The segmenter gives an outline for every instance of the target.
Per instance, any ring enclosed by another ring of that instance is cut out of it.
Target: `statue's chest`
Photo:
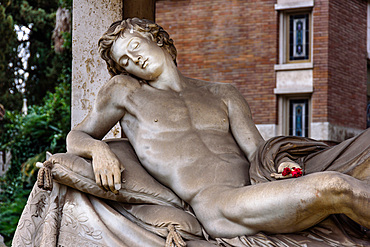
[[[222,100],[206,90],[202,89],[194,90],[186,90],[179,93],[170,91],[154,89],[149,87],[145,87],[140,90],[130,97],[127,109],[130,113],[138,119],[139,123],[150,125],[152,130],[160,130],[165,131],[170,130],[207,129],[213,129],[227,131],[229,127],[227,109],[226,105]]]

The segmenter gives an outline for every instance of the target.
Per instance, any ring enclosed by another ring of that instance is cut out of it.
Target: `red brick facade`
[[[312,122],[328,122],[328,84],[328,60],[329,26],[329,4],[327,0],[315,0],[315,6],[312,11],[313,19],[313,62],[314,66],[313,73],[313,80],[314,92],[311,99],[312,101]]]
[[[366,41],[367,37],[367,1],[361,0],[352,1],[342,0],[329,1],[329,27],[328,82],[329,89],[328,100],[328,116],[329,122],[344,126],[358,128],[362,129],[366,128],[366,119],[365,115],[366,111],[367,94],[366,93],[367,87],[366,83],[367,79]]]
[[[275,0],[255,1],[244,1],[234,0],[230,1],[220,0],[184,1],[176,1],[158,0],[156,7],[156,22],[169,32],[178,50],[178,67],[183,74],[189,77],[212,81],[232,83],[237,86],[249,103],[256,123],[276,123],[276,98],[273,92],[275,85],[275,76],[274,67],[277,57],[277,44],[278,20],[277,13],[274,9]]]
[[[279,14],[274,7],[276,0],[249,1],[229,0],[197,0],[181,1],[157,0],[156,7],[156,22],[163,26],[170,34],[173,39],[178,50],[178,67],[187,76],[212,81],[231,83],[237,86],[250,104],[255,122],[259,124],[277,124],[277,97],[274,93],[276,82],[274,65],[278,63],[279,43]],[[336,125],[360,129],[364,129],[366,122],[365,116],[366,100],[366,81],[367,61],[366,57],[367,1],[363,0],[315,0],[312,11],[313,23],[313,67],[312,122],[327,122]]]

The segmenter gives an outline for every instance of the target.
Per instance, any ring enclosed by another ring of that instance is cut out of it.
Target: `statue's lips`
[[[143,69],[148,65],[147,60],[149,59],[144,60],[144,62],[142,63],[142,67]]]

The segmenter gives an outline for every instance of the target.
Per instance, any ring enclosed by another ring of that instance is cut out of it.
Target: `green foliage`
[[[0,194],[0,233],[5,239],[10,240],[14,233],[19,218],[27,199],[28,194],[32,186],[36,179],[37,170],[35,164],[45,160],[45,152],[49,151],[53,153],[61,152],[65,152],[65,138],[70,129],[70,83],[65,81],[55,88],[55,93],[49,93],[44,99],[44,104],[40,106],[34,105],[28,108],[29,115],[23,115],[17,112],[6,112],[4,128],[9,130],[2,135],[1,150],[11,150],[12,156],[11,165],[10,169],[0,183],[2,190]],[[68,74],[63,74],[60,78],[70,78]]]
[[[66,8],[71,10],[72,6],[72,2],[73,4],[72,0],[59,0],[59,6],[65,8]]]
[[[20,84],[25,81],[25,89],[24,93],[27,99],[29,104],[41,104],[43,98],[48,91],[53,91],[58,82],[58,77],[64,65],[65,60],[65,54],[55,54],[51,38],[55,24],[55,16],[59,2],[65,6],[70,3],[65,0],[0,0],[0,33],[1,37],[7,37],[0,40],[1,49],[6,48],[0,54],[0,103],[3,104],[6,110],[21,110],[23,97]],[[18,41],[14,28],[15,25],[28,27],[30,31],[28,35],[24,40]],[[16,55],[22,49],[28,50],[29,56],[27,67],[23,66],[21,58]],[[25,72],[15,74],[18,71]]]
[[[44,104],[40,106],[35,105],[28,107],[28,114],[26,115],[16,112],[6,112],[4,128],[8,131],[2,136],[2,149],[7,149],[12,150],[13,161],[17,164],[24,164],[26,158],[33,157],[47,150],[51,152],[62,152],[65,146],[65,136],[68,132],[70,128],[70,94],[69,96],[70,88],[69,83],[65,82],[57,86],[54,93],[48,93],[44,100]]]
[[[0,40],[0,45],[1,49],[0,56],[0,103],[5,102],[8,109],[16,109],[20,110],[22,106],[22,94],[17,88],[16,80],[18,76],[15,73],[15,69],[21,66],[21,61],[17,54],[17,48],[19,44],[14,29],[14,23],[13,16],[6,11],[6,4],[3,0],[0,5],[0,37],[2,37]]]
[[[0,122],[0,150],[10,150],[12,155],[10,170],[0,180],[0,234],[4,237],[6,244],[10,245],[20,216],[36,178],[37,170],[35,166],[36,162],[43,162],[45,158],[45,152],[49,151],[53,153],[65,152],[65,138],[70,129],[70,91],[72,54],[71,53],[71,33],[63,33],[64,43],[64,52],[60,54],[54,53],[51,37],[55,22],[55,14],[58,4],[71,8],[71,0],[0,0],[0,35],[7,39],[0,39],[0,99],[0,103],[4,105],[6,110],[4,120]],[[29,77],[25,78],[22,74],[15,74],[18,68],[24,68],[18,56],[20,47],[24,47],[27,42],[29,46],[30,58],[25,72],[29,73]],[[15,79],[23,79],[26,83],[25,93],[29,104],[27,116],[20,113],[23,96]],[[21,26],[28,26],[31,30],[28,40],[18,42],[14,29],[15,24]]]
[[[22,180],[20,176],[10,182],[6,183],[7,186],[3,188],[4,190],[0,195],[0,233],[4,238],[5,242],[9,247],[11,244],[11,240],[13,236],[21,213],[27,201],[28,196],[30,192],[30,188],[24,188]],[[4,184],[3,178],[0,182]]]

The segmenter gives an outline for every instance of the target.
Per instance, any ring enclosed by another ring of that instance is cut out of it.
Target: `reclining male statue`
[[[370,228],[370,191],[369,138],[361,151],[361,163],[357,157],[356,167],[334,171],[311,172],[289,156],[283,158],[275,165],[277,173],[270,172],[275,181],[264,183],[251,184],[250,163],[258,154],[258,148],[265,143],[252,119],[250,108],[244,98],[232,85],[223,83],[212,83],[184,77],[176,67],[176,50],[168,34],[159,26],[146,20],[134,18],[114,23],[99,41],[99,50],[102,57],[107,63],[112,78],[100,89],[93,109],[83,121],[68,134],[67,141],[67,152],[92,160],[96,183],[104,190],[116,195],[121,188],[121,175],[125,173],[125,161],[120,159],[112,152],[107,143],[101,140],[112,127],[119,121],[140,162],[150,175],[167,187],[189,205],[207,234],[212,238],[231,238],[263,232],[274,234],[298,232],[311,227],[333,214],[344,214],[362,226],[362,229]],[[289,178],[281,173],[286,168],[303,168],[304,176],[297,178]],[[368,130],[364,135],[370,136]]]
[[[114,23],[105,35],[99,40],[101,54],[108,64],[112,78],[99,92],[94,108],[84,121],[70,132],[67,140],[68,152],[92,159],[96,182],[106,189],[115,192],[121,187],[121,164],[105,143],[99,140],[119,121],[125,133],[146,170],[161,183],[169,187],[182,199],[190,205],[205,229],[213,237],[231,237],[254,234],[260,231],[275,233],[284,233],[303,230],[322,220],[330,214],[344,213],[355,221],[370,229],[370,169],[365,182],[337,172],[325,172],[308,175],[296,180],[285,180],[251,187],[248,175],[248,162],[264,140],[254,125],[248,105],[239,92],[231,85],[211,83],[184,77],[178,70],[175,63],[176,51],[167,34],[154,25],[138,21],[132,24],[128,21]],[[143,27],[138,27],[139,23],[144,23]],[[280,208],[279,212],[270,209]]]

